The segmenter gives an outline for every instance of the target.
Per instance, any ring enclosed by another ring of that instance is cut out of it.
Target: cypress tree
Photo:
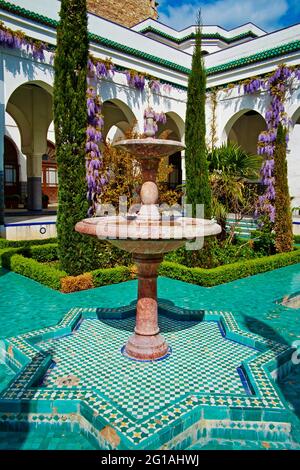
[[[85,150],[87,119],[86,93],[87,85],[86,79],[89,44],[88,37],[86,0],[61,0],[60,23],[57,29],[57,47],[54,66],[55,71],[54,90],[54,118],[56,141],[56,152],[58,167],[59,189],[59,200],[57,224],[59,255],[61,266],[67,273],[74,275],[87,271],[93,266],[94,252],[94,241],[74,231],[74,226],[80,220],[87,217],[88,204],[86,196],[87,190],[85,175]]]
[[[292,217],[289,192],[287,171],[286,150],[287,146],[286,141],[286,129],[279,123],[275,145],[274,158],[275,194],[276,192],[275,201],[275,223],[274,227],[275,231],[275,245],[277,252],[287,252],[293,250],[293,240]]]
[[[199,12],[195,38],[195,44],[192,61],[192,67],[188,82],[187,103],[185,127],[185,139],[186,149],[185,154],[186,176],[186,195],[187,203],[193,205],[193,216],[196,216],[196,204],[204,204],[204,215],[207,219],[211,217],[211,192],[206,151],[206,135],[205,112],[206,90],[206,75],[202,53],[202,45],[201,16]]]

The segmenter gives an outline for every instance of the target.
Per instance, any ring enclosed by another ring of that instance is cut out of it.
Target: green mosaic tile
[[[56,327],[45,328],[12,338],[7,343],[8,348],[12,344],[16,351],[21,350],[30,360],[3,393],[0,402],[0,410],[24,411],[21,417],[11,416],[8,422],[29,420],[40,426],[65,422],[71,416],[79,422],[79,414],[84,417],[102,448],[112,447],[100,434],[106,426],[113,427],[120,437],[118,448],[149,448],[154,445],[164,446],[204,420],[223,424],[214,428],[215,435],[236,437],[242,432],[251,439],[263,425],[262,419],[271,419],[276,409],[278,422],[285,422],[285,405],[270,375],[273,362],[281,353],[288,361],[287,346],[265,340],[241,329],[230,312],[190,311],[165,304],[161,307],[165,315],[160,315],[160,328],[172,348],[172,354],[164,361],[142,363],[129,360],[119,352],[134,327],[134,307],[115,309],[71,309]],[[182,440],[183,449],[191,446],[199,430]],[[258,423],[257,431],[244,424],[254,420]],[[242,380],[238,370],[242,366],[246,376]],[[8,418],[0,414],[0,426]],[[237,427],[237,420],[243,420],[243,428]],[[290,431],[283,428],[281,439]],[[249,394],[249,390],[255,390],[255,395]],[[248,380],[251,386],[244,388]]]

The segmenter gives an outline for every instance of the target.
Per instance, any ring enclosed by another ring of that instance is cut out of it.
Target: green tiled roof
[[[218,39],[228,44],[246,38],[256,38],[257,35],[251,31],[247,31],[247,32],[228,38],[217,33],[202,33],[202,37],[205,39]],[[153,26],[149,26],[140,31],[142,33],[146,33],[150,32],[169,40],[178,44],[180,44],[190,39],[195,39],[195,33],[191,33],[181,38],[176,38],[158,29],[151,27]]]
[[[277,47],[265,50],[252,55],[209,68],[207,70],[207,75],[212,75],[256,63],[264,61],[271,58],[275,58],[296,51],[300,51],[300,40],[296,40]],[[102,45],[125,53],[129,55],[141,58],[145,60],[182,73],[188,75],[191,69],[175,63],[125,45],[98,35],[90,33],[89,35],[89,39],[94,42]],[[12,4],[12,3],[2,0],[0,0],[0,6],[2,9],[52,27],[56,28],[58,24],[57,21]]]

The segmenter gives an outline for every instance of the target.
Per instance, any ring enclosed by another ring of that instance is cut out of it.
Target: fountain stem
[[[136,313],[136,320],[135,333],[129,339],[125,347],[125,353],[130,357],[140,360],[154,360],[165,356],[168,352],[168,346],[163,337],[159,334],[158,317],[157,290],[157,281],[158,269],[162,259],[162,255],[134,255],[133,258],[138,270],[138,297]]]

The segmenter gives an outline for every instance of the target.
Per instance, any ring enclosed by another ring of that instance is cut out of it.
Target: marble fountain
[[[181,450],[233,448],[238,449],[299,449],[299,444],[294,441],[293,423],[288,404],[276,379],[284,379],[293,367],[291,360],[293,352],[289,344],[278,343],[241,327],[232,312],[201,309],[202,295],[196,294],[197,288],[166,278],[160,280],[168,299],[160,298],[158,310],[157,292],[157,273],[164,254],[184,245],[187,241],[219,233],[220,227],[211,220],[175,216],[167,218],[158,211],[156,176],[160,159],[184,148],[180,142],[155,139],[152,132],[153,122],[149,122],[149,131],[144,139],[118,141],[116,145],[129,151],[140,162],[143,176],[140,211],[136,214],[90,218],[77,223],[76,231],[99,238],[133,254],[138,276],[138,298],[136,307],[130,290],[134,287],[123,284],[107,287],[97,308],[71,308],[57,325],[45,327],[5,339],[0,350],[12,372],[12,378],[0,395],[0,432],[7,442],[19,435],[19,444],[14,443],[15,448],[22,446],[22,440],[29,430],[33,433],[35,450],[39,436],[47,436],[46,444],[39,444],[41,449],[53,444],[52,434],[58,432],[57,445],[66,448],[65,437],[71,431],[86,437],[95,448],[109,450],[164,449]],[[158,311],[160,315],[160,322],[165,338],[160,333],[158,322]],[[180,291],[188,293],[187,304]],[[174,304],[169,301],[173,291]],[[245,312],[252,307],[245,304]],[[232,294],[233,286],[226,291]]]
[[[141,167],[143,183],[140,192],[141,206],[139,211],[136,215],[97,217],[82,220],[76,224],[75,231],[105,240],[115,246],[128,252],[132,253],[134,262],[137,267],[138,287],[138,298],[136,310],[136,324],[134,332],[123,349],[124,354],[134,359],[141,360],[154,360],[163,358],[169,354],[170,349],[164,338],[160,333],[158,323],[157,278],[159,266],[165,254],[182,246],[187,242],[202,237],[220,234],[221,227],[211,220],[178,216],[165,218],[160,214],[157,203],[159,194],[156,179],[160,159],[171,155],[186,148],[181,142],[154,138],[155,133],[153,119],[148,116],[146,126],[146,138],[117,141],[114,145],[131,153],[134,159],[140,163]]]

